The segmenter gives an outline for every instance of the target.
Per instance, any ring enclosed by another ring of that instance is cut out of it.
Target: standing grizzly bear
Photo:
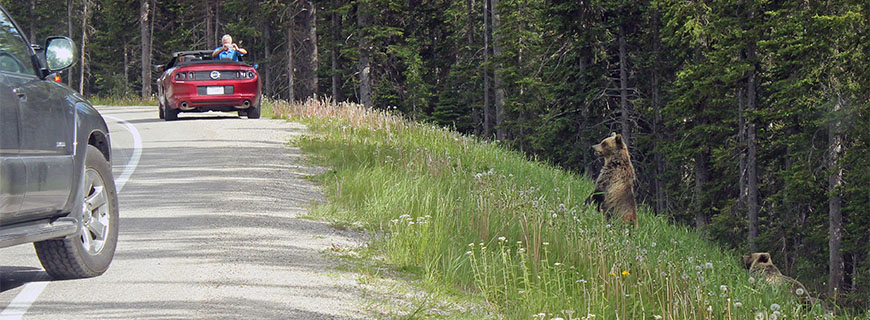
[[[614,132],[608,137],[602,140],[599,144],[592,146],[595,155],[604,158],[604,165],[596,181],[595,190],[586,200],[586,205],[594,200],[599,211],[605,213],[609,219],[613,214],[623,220],[632,224],[636,227],[638,226],[634,193],[635,172],[631,162],[627,147],[621,135]]]

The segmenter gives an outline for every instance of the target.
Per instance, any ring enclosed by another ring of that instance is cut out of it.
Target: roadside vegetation
[[[94,105],[109,105],[132,106],[157,106],[157,99],[143,99],[139,96],[131,95],[123,96],[125,95],[115,96],[110,95],[106,96],[98,95],[88,97],[88,100]]]
[[[332,169],[320,177],[329,200],[316,209],[314,215],[341,225],[353,225],[368,231],[373,235],[368,252],[396,270],[412,271],[423,283],[480,295],[493,316],[515,319],[812,319],[833,317],[824,308],[803,306],[785,289],[780,290],[750,276],[740,263],[740,253],[725,249],[686,228],[672,224],[667,216],[654,216],[644,207],[639,212],[640,227],[635,230],[615,221],[609,221],[583,201],[593,188],[592,181],[498,145],[431,125],[412,122],[390,112],[349,104],[310,100],[304,103],[269,102],[274,115],[305,123],[312,132],[295,143],[314,156],[314,160]],[[837,319],[861,318],[837,312]]]

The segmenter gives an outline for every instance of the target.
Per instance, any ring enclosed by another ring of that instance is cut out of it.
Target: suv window
[[[10,18],[4,12],[0,11],[0,71],[35,75],[30,58],[30,49],[28,43],[15,26]]]

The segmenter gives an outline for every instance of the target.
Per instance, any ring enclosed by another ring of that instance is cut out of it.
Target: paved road
[[[361,319],[359,294],[354,287],[354,276],[332,268],[334,261],[321,255],[320,251],[333,246],[345,247],[359,245],[359,235],[333,229],[323,223],[297,218],[322,196],[316,186],[304,178],[317,171],[301,164],[299,150],[286,145],[286,141],[303,130],[299,125],[279,120],[248,120],[228,113],[182,114],[182,120],[171,122],[158,121],[155,107],[101,107],[112,132],[115,177],[119,177],[135,155],[134,136],[120,119],[132,124],[141,136],[141,158],[119,195],[121,220],[119,242],[113,263],[105,274],[96,278],[66,281],[48,281],[23,319],[214,319]],[[29,244],[0,249],[0,311],[27,289],[34,291],[32,283],[48,280]]]

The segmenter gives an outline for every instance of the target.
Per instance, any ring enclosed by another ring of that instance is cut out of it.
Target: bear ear
[[[616,132],[612,132],[610,136],[613,137],[614,137],[618,134]]]
[[[620,134],[615,134],[615,141],[618,145],[622,145],[623,143],[622,135]]]
[[[750,269],[751,265],[753,261],[752,255],[743,255],[743,261],[746,269]]]

